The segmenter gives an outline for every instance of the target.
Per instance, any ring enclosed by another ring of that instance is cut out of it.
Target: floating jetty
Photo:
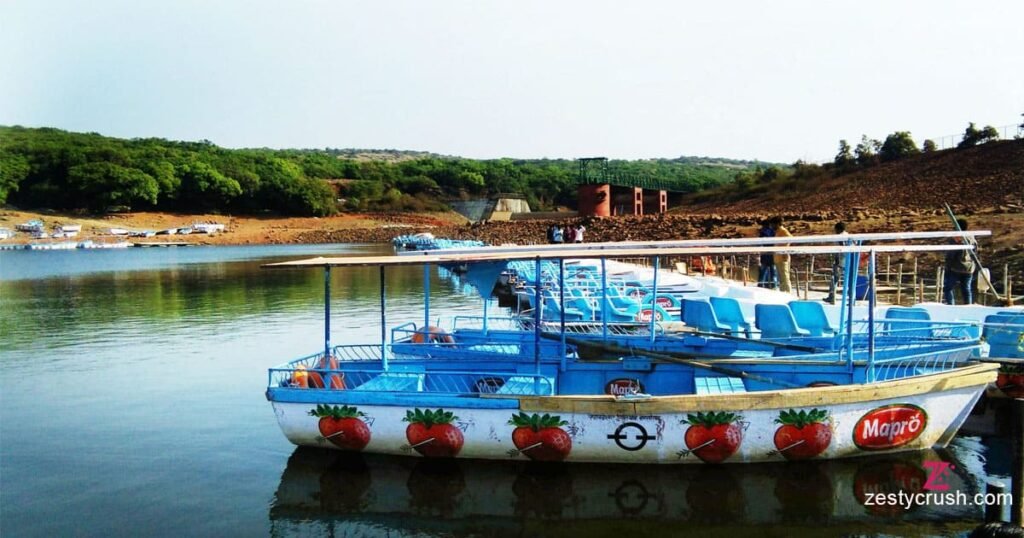
[[[173,241],[158,241],[156,242],[136,242],[131,245],[138,248],[169,247],[183,247],[194,246],[196,244],[182,241],[171,242]]]

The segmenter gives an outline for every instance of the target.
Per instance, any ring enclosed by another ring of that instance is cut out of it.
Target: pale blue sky
[[[896,130],[910,130],[917,141],[962,132],[969,121],[998,126],[1020,123],[1024,107],[1024,1],[736,1],[708,2],[410,1],[406,2],[286,1],[0,0],[0,124],[55,127],[122,137],[160,137],[179,140],[208,139],[224,147],[339,147],[412,149],[477,158],[606,156],[632,158],[696,155],[788,162],[831,160],[842,137],[855,144],[863,133],[879,139]]]

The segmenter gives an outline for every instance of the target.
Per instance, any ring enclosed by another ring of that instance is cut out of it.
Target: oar
[[[727,340],[740,341],[754,344],[808,352],[814,353],[824,351],[824,349],[816,347],[765,340],[753,340],[748,338],[724,334],[698,331],[699,330],[685,330],[681,333],[688,334],[726,339]]]
[[[606,343],[596,343],[576,338],[566,337],[566,342],[576,346],[588,346],[600,349],[612,354],[621,355],[645,356],[651,358],[681,364],[688,365],[726,375],[748,379],[787,388],[800,388],[800,385],[738,370],[691,359],[689,355],[671,352],[657,352],[639,349],[629,349]],[[561,339],[561,335],[557,335],[550,333],[541,333],[544,337],[552,339]]]

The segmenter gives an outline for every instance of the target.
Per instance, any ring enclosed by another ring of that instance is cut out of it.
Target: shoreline
[[[585,225],[585,242],[606,242],[630,240],[668,240],[755,237],[760,221],[772,213],[674,213],[654,215],[605,217],[575,217],[560,219],[533,219],[471,223],[457,213],[348,213],[327,217],[232,216],[208,214],[193,215],[153,212],[143,212],[93,216],[0,209],[0,226],[14,230],[15,225],[35,219],[43,221],[46,231],[52,231],[56,224],[82,224],[82,232],[74,238],[34,239],[21,232],[0,244],[58,243],[68,241],[171,243],[182,242],[199,245],[260,245],[350,243],[388,243],[396,236],[423,232],[454,239],[477,239],[489,244],[546,244],[546,230],[552,223]],[[831,234],[833,224],[840,220],[847,222],[848,230],[858,232],[883,232],[949,230],[950,222],[944,211],[890,210],[853,208],[841,214],[829,211],[799,214],[781,213],[790,232],[796,235]],[[1000,281],[1006,265],[1014,282],[1024,282],[1024,213],[993,209],[966,215],[973,229],[989,229],[993,234],[981,241],[980,255]],[[142,238],[109,235],[110,228],[153,231],[187,226],[197,222],[225,223],[225,232],[216,234],[165,235]]]

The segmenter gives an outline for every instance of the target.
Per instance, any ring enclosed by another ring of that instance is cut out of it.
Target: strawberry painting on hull
[[[359,451],[365,448],[371,439],[370,429],[362,419],[364,413],[360,412],[356,407],[318,404],[314,410],[309,411],[309,416],[320,417],[318,427],[321,437],[342,449],[354,451]]]
[[[688,451],[684,452],[681,457],[691,453],[707,463],[721,463],[734,454],[742,443],[742,430],[739,422],[742,416],[729,412],[698,412],[694,414],[689,414],[682,422],[689,425],[685,435],[685,441]]]
[[[832,435],[829,412],[827,410],[813,409],[809,412],[804,410],[798,411],[791,409],[787,411],[781,411],[775,422],[781,425],[777,430],[773,438],[776,449],[788,460],[800,460],[807,459],[820,455],[831,445]]]
[[[463,447],[464,440],[463,433],[452,422],[458,419],[452,412],[441,409],[434,410],[417,408],[406,412],[406,417],[402,420],[409,423],[406,429],[406,437],[410,447],[426,457],[455,457]]]
[[[513,444],[517,447],[515,452],[524,454],[530,459],[540,461],[562,461],[568,456],[572,449],[572,440],[568,433],[559,427],[569,424],[558,416],[532,414],[531,416],[521,412],[509,419],[509,424],[516,426],[512,433]]]

